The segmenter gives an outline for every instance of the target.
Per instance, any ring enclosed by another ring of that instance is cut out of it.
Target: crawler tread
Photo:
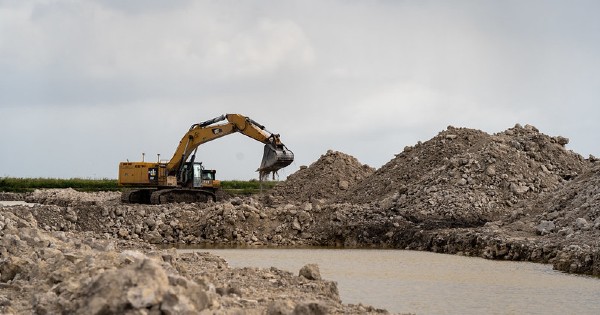
[[[208,202],[209,200],[216,201],[216,196],[214,192],[207,190],[192,189],[182,188],[176,188],[172,189],[164,189],[156,191],[151,194],[150,201],[151,204],[161,204],[177,202]]]

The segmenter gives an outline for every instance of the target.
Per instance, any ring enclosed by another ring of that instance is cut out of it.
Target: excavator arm
[[[264,126],[245,116],[237,114],[226,114],[191,126],[189,130],[182,138],[173,156],[166,166],[168,173],[172,175],[176,174],[194,151],[201,145],[205,143],[233,133],[238,132],[265,144],[263,157],[260,167],[258,168],[261,178],[286,166],[292,163],[294,158],[293,152],[286,148],[281,141],[279,134],[274,134],[266,130]],[[228,122],[220,123],[224,121]]]

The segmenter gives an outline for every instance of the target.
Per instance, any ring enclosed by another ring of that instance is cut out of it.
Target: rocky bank
[[[45,231],[39,228],[34,217],[35,208],[15,206],[1,209],[0,218],[0,313],[5,314],[313,314],[386,313],[368,306],[342,304],[335,283],[321,279],[317,265],[307,265],[296,274],[274,268],[265,269],[253,268],[230,268],[225,260],[207,253],[178,254],[176,250],[159,250],[145,242],[126,241],[90,232]]]

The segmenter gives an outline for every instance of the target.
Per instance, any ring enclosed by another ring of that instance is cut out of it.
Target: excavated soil
[[[450,127],[428,141],[409,147],[376,171],[344,153],[329,151],[308,167],[303,167],[263,196],[236,197],[214,203],[193,204],[141,205],[121,204],[118,192],[84,193],[71,190],[38,190],[30,194],[0,196],[38,203],[32,207],[1,207],[0,230],[3,242],[0,248],[0,311],[22,313],[82,312],[82,305],[98,306],[98,312],[143,314],[176,309],[222,313],[240,311],[275,314],[366,313],[382,311],[367,307],[340,304],[335,284],[321,280],[311,280],[275,269],[261,270],[254,268],[232,269],[220,258],[206,254],[180,255],[173,251],[158,251],[150,244],[212,244],[290,246],[315,245],[412,249],[496,259],[551,263],[556,270],[600,276],[600,165],[594,157],[586,159],[566,149],[569,139],[545,135],[532,126],[517,126],[493,135],[478,130]],[[158,280],[146,281],[145,272]],[[111,282],[116,289],[108,291]]]
[[[337,201],[355,203],[374,202],[385,210],[395,211],[415,222],[435,221],[455,227],[476,225],[495,220],[512,211],[517,203],[533,201],[542,193],[555,191],[563,183],[582,173],[589,163],[580,156],[563,148],[568,140],[562,137],[550,137],[539,132],[535,127],[527,125],[523,127],[519,125],[493,136],[478,130],[450,127],[430,140],[405,149],[366,180],[359,183],[342,196],[338,197]]]
[[[319,314],[386,313],[364,305],[342,305],[335,282],[321,280],[318,265],[307,265],[300,270],[297,275],[274,268],[230,268],[226,261],[208,253],[178,254],[176,250],[158,250],[146,243],[120,240],[90,232],[48,232],[38,228],[35,218],[29,207],[13,207],[1,210],[0,219],[0,313],[5,314]]]
[[[292,174],[284,181],[275,186],[270,192],[270,194],[274,202],[308,202],[314,200],[320,200],[327,201],[332,200],[346,191],[351,187],[363,180],[374,172],[373,168],[365,164],[360,163],[356,158],[338,151],[329,150],[317,160],[308,167],[303,166],[296,172]]]

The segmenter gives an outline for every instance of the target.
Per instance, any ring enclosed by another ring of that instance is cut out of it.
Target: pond
[[[256,249],[183,249],[179,252],[199,251],[210,252],[226,259],[232,267],[252,267],[267,268],[272,266],[298,274],[301,267],[309,263],[318,263],[323,279],[337,281],[343,303],[365,304],[395,312],[408,312],[420,314],[600,314],[600,279],[584,276],[566,274],[553,270],[551,265],[520,262],[492,261],[479,258],[400,250],[350,249],[283,249],[260,248]]]

